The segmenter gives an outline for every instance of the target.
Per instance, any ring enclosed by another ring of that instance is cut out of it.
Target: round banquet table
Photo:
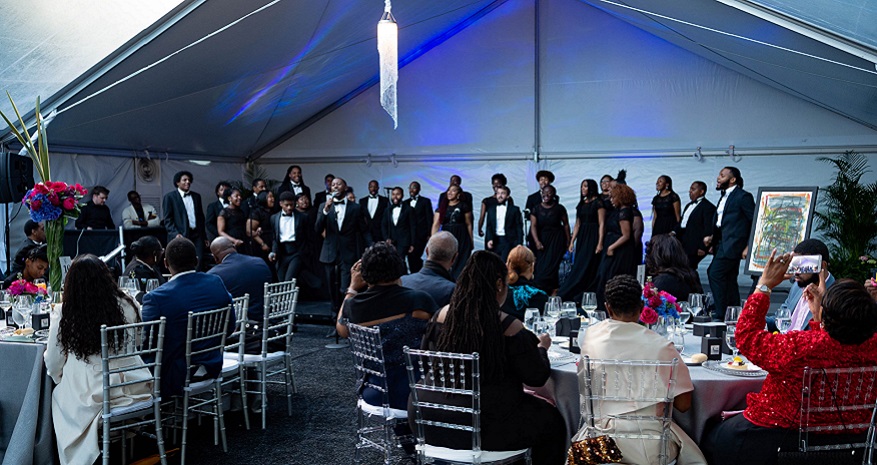
[[[674,410],[672,419],[699,445],[707,421],[711,418],[718,417],[722,411],[742,410],[745,406],[746,393],[759,392],[765,377],[742,377],[720,373],[698,366],[688,366],[694,388],[691,408],[685,413]],[[578,430],[581,416],[579,404],[579,387],[577,371],[578,362],[553,365],[550,379],[544,386],[532,389],[540,396],[553,400],[566,422],[568,434],[571,438]],[[693,354],[699,352],[701,339],[690,334],[686,334],[685,354]],[[551,350],[565,350],[554,346]]]

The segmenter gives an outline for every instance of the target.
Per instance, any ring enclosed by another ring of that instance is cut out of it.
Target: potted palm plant
[[[836,173],[832,184],[826,187],[820,192],[819,207],[815,214],[817,222],[816,230],[823,236],[831,254],[831,272],[838,277],[849,278],[862,282],[870,275],[870,269],[874,268],[872,256],[877,252],[877,182],[869,183],[862,183],[862,177],[870,171],[866,156],[851,150],[835,158],[823,157],[817,159],[835,166]]]

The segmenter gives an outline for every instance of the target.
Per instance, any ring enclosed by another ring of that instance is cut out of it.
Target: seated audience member
[[[452,234],[446,231],[441,231],[431,236],[426,246],[427,260],[419,272],[402,276],[402,285],[409,288],[423,291],[429,294],[440,308],[448,304],[455,287],[455,281],[450,272],[457,255],[457,240]]]
[[[30,250],[39,246],[43,245],[46,241],[44,226],[42,222],[35,222],[31,220],[27,220],[24,227],[24,232],[26,236],[21,245],[13,257],[10,269],[10,275],[15,275],[22,271],[26,259]]]
[[[78,256],[72,263],[65,278],[65,296],[59,312],[51,317],[48,341],[44,355],[47,370],[56,385],[52,393],[52,417],[56,438],[58,454],[61,464],[93,464],[99,455],[102,397],[101,325],[114,326],[139,322],[139,305],[118,288],[106,265],[93,254]],[[152,382],[131,385],[111,391],[111,408],[122,407],[151,399]],[[151,380],[153,376],[146,367],[125,372],[126,381]],[[111,361],[113,368],[142,365],[143,361],[138,356]]]
[[[165,252],[165,264],[172,276],[168,282],[143,297],[142,315],[143,321],[154,321],[166,316],[161,372],[161,391],[164,396],[180,395],[185,382],[186,372],[185,347],[188,312],[196,313],[231,306],[232,298],[219,277],[196,271],[198,259],[194,243],[183,237],[179,237],[168,243]],[[193,355],[193,360],[205,368],[207,377],[216,377],[222,368],[223,356],[221,351]],[[229,316],[229,329],[233,328],[234,318]],[[192,350],[199,350],[199,344],[195,343]]]
[[[563,418],[555,407],[544,400],[528,394],[523,389],[524,385],[536,387],[544,385],[549,380],[551,368],[546,354],[551,342],[547,334],[537,336],[524,328],[522,323],[500,309],[508,294],[506,267],[497,255],[487,251],[476,251],[470,258],[461,273],[450,304],[439,311],[428,326],[422,346],[427,350],[469,354],[476,352],[480,354],[481,386],[481,446],[483,450],[498,451],[532,448],[532,464],[560,464],[564,462],[568,437]],[[425,426],[426,441],[429,445],[462,449],[471,449],[471,433]],[[460,404],[453,396],[437,392],[421,392],[420,401]],[[455,412],[436,410],[424,411],[424,419],[435,421],[459,418]],[[413,406],[409,406],[409,424],[414,427],[416,417]]]
[[[672,235],[660,234],[652,237],[647,247],[646,262],[647,274],[652,278],[652,282],[658,290],[666,292],[673,296],[680,302],[687,302],[690,293],[704,293],[697,274],[688,264],[688,260],[681,242]]]
[[[667,339],[639,324],[639,318],[643,309],[642,288],[636,279],[629,275],[620,275],[609,280],[605,288],[605,306],[610,318],[598,323],[587,330],[581,348],[581,353],[595,359],[671,361],[680,357],[673,344]],[[679,465],[694,464],[706,464],[705,458],[693,440],[675,422],[670,424],[670,435],[667,455]],[[616,442],[623,456],[621,463],[642,465],[659,463],[660,441],[639,439],[616,438]],[[613,428],[616,432],[651,434],[659,435],[663,429],[660,421],[617,419],[607,418],[595,419],[597,429]],[[690,408],[693,386],[687,366],[678,359],[673,406],[682,413]],[[656,415],[656,404],[635,404],[620,402],[603,401],[600,407],[601,415]],[[586,379],[585,364],[581,363],[578,369],[580,394],[586,396]],[[628,386],[617,386],[619,392],[628,392]],[[585,438],[583,429],[577,436],[581,439]],[[666,373],[665,385],[669,378],[669,369]]]
[[[820,274],[808,273],[795,273],[794,278],[795,283],[790,288],[788,296],[784,303],[792,311],[790,330],[809,330],[813,317],[803,290],[811,284],[818,285],[820,281]],[[828,248],[824,243],[816,239],[807,239],[798,244],[794,250],[794,255],[819,255],[823,256],[822,267],[822,276],[827,289],[835,283],[835,278],[828,270],[830,261]],[[775,324],[773,318],[768,318],[769,329]]]
[[[542,313],[549,296],[542,290],[536,287],[533,281],[536,258],[532,251],[523,245],[519,245],[512,249],[507,260],[509,295],[501,310],[522,320],[527,308],[536,308]]]
[[[160,284],[165,284],[165,279],[158,267],[159,262],[163,249],[159,240],[152,236],[144,236],[132,243],[130,249],[134,257],[128,264],[124,271],[124,275],[139,279],[140,291],[146,291],[146,283],[148,279],[157,279]]]
[[[154,206],[141,203],[141,198],[138,192],[133,190],[128,193],[127,198],[131,205],[125,208],[122,214],[124,229],[131,229],[137,227],[160,227],[161,221]]]
[[[419,348],[428,321],[438,309],[433,299],[424,292],[402,287],[400,278],[405,271],[404,261],[393,246],[383,242],[377,242],[365,251],[362,258],[351,270],[351,287],[348,291],[338,317],[337,332],[342,337],[348,337],[348,331],[342,319],[361,326],[380,327],[391,408],[403,410],[407,408],[409,390],[403,350],[404,346]],[[367,403],[380,406],[382,402],[381,392],[365,386],[361,394]]]
[[[27,251],[26,257],[22,260],[18,257],[15,258],[16,262],[20,261],[23,263],[21,270],[7,276],[3,283],[3,288],[7,289],[12,282],[22,279],[28,282],[32,282],[36,279],[44,277],[49,266],[46,245],[33,248]]]
[[[93,198],[81,208],[79,217],[75,220],[75,225],[77,229],[116,229],[112,219],[109,207],[105,204],[109,195],[109,191],[106,187],[98,185],[93,188],[91,192]]]
[[[785,334],[771,333],[765,330],[765,317],[769,307],[771,290],[782,282],[789,265],[790,254],[778,255],[774,251],[768,259],[755,291],[746,302],[736,327],[737,347],[747,359],[768,372],[759,393],[748,393],[744,413],[727,419],[705,434],[703,448],[713,465],[738,464],[742,457],[748,465],[777,463],[777,450],[797,451],[803,368],[839,368],[877,365],[877,304],[862,285],[851,280],[839,280],[827,291],[823,282],[803,289],[814,318],[821,328],[808,331],[792,331]],[[809,414],[809,426],[868,424],[872,412],[828,410]],[[839,440],[835,434],[810,434],[811,442],[815,444]],[[847,396],[857,392],[837,389],[838,404],[848,403]],[[858,400],[857,404],[874,402],[873,392],[871,398]],[[864,441],[864,429],[857,429],[856,433],[862,433],[859,442]],[[849,433],[839,439],[850,440]]]
[[[263,320],[264,285],[271,282],[271,273],[266,263],[260,258],[237,253],[233,243],[224,237],[218,237],[211,243],[210,250],[217,264],[206,273],[220,277],[229,293],[235,298],[243,296],[249,292],[249,303],[247,311],[248,320],[260,322]]]
[[[309,232],[313,231],[313,227],[308,229],[309,224],[307,214],[295,210],[295,195],[290,191],[286,191],[280,194],[281,211],[273,215],[270,219],[271,227],[274,231],[271,247],[271,252],[268,257],[270,261],[276,263],[278,280],[287,281],[298,278],[300,271],[305,264],[304,257],[307,252]],[[299,198],[307,200],[306,195]]]

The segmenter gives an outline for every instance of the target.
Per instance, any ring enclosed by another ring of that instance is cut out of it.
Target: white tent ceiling
[[[188,0],[45,102],[61,112],[49,130],[55,151],[131,156],[147,150],[185,159],[198,158],[232,160],[285,157],[283,147],[302,138],[308,128],[373,86],[377,72],[375,28],[383,2],[354,0],[264,0],[245,2],[230,0]],[[400,25],[400,56],[405,64],[426,54],[441,55],[433,49],[472,24],[474,29],[522,9],[541,8],[552,21],[606,26],[607,22],[592,20],[605,12],[659,39],[638,39],[642,54],[679,55],[667,49],[667,42],[756,81],[845,118],[865,135],[854,142],[871,141],[877,124],[877,76],[873,62],[860,57],[875,55],[873,40],[860,39],[871,35],[877,12],[866,6],[849,9],[850,15],[838,13],[820,23],[806,11],[818,11],[824,2],[809,0],[812,10],[777,0],[760,2],[782,13],[757,15],[746,9],[754,6],[746,0],[684,0],[611,2],[600,0],[549,0],[518,2],[506,7],[506,0],[399,0],[393,8]],[[602,41],[553,47],[555,24],[541,19],[531,31],[524,16],[517,15],[516,39],[481,43],[456,48],[473,67],[486,70],[481,77],[488,87],[504,77],[512,86],[505,95],[493,95],[518,113],[492,117],[511,117],[518,126],[533,125],[513,149],[515,153],[540,151],[540,137],[558,129],[567,140],[555,145],[558,152],[579,153],[591,149],[575,141],[575,128],[600,122],[606,111],[562,127],[569,107],[555,111],[541,104],[544,83],[563,75],[577,80],[582,67],[557,66],[605,50],[589,76],[614,76],[629,69],[634,56],[613,56],[612,34]],[[646,134],[638,139],[622,132],[603,134],[600,151],[670,150],[674,148]],[[488,71],[499,56],[507,67],[520,64],[517,75],[502,76]],[[714,72],[729,84],[727,73],[683,57],[705,77]],[[432,60],[436,67],[424,73],[449,78],[461,70],[441,69],[442,61]],[[45,12],[37,11],[32,15],[14,15],[13,20],[38,24]],[[479,121],[472,131],[508,124],[502,121]],[[64,62],[63,52],[53,57],[48,47],[41,62]],[[572,17],[551,16],[554,7],[578,14]],[[29,102],[34,95],[24,90],[15,98]],[[400,109],[401,118],[431,118],[425,114],[407,115]],[[740,109],[734,109],[738,121],[749,117]],[[0,82],[7,90],[11,79],[7,73]],[[453,117],[436,110],[435,119]],[[454,146],[447,146],[442,153],[454,154]],[[792,30],[801,25],[808,27],[806,33]],[[379,134],[392,134],[391,124]],[[622,37],[634,37],[624,29]],[[367,140],[372,134],[356,134]],[[797,111],[792,103],[785,110]]]

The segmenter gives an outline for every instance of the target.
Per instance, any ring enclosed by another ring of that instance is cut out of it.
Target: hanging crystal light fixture
[[[398,29],[396,21],[391,12],[391,0],[385,0],[385,8],[377,27],[377,42],[380,64],[380,95],[381,105],[394,121],[394,129],[398,128],[397,109],[398,52]]]

